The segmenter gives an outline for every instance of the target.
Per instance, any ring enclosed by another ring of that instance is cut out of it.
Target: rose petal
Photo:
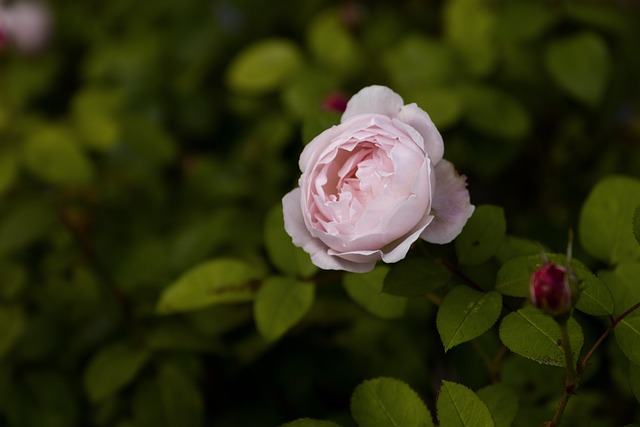
[[[386,263],[393,263],[404,259],[412,244],[420,237],[422,232],[427,229],[434,217],[428,214],[415,229],[415,231],[403,239],[401,243],[388,253],[382,255],[382,260]]]
[[[431,214],[435,217],[431,224],[424,231],[420,237],[429,242],[441,244],[448,243],[458,236],[475,209],[470,203],[470,197],[466,185],[466,177],[458,175],[451,163],[443,159],[433,169],[435,173],[435,191],[433,197]]]
[[[395,117],[398,113],[404,104],[403,99],[396,93],[387,87],[374,85],[362,89],[349,100],[347,107],[341,118],[341,123],[343,123],[353,116],[369,113],[375,113],[385,115],[389,117]]]
[[[285,230],[292,238],[294,245],[301,247],[306,252],[310,254],[313,264],[322,269],[327,270],[342,270],[354,272],[366,272],[372,270],[375,265],[376,261],[364,264],[355,263],[338,257],[329,255],[328,252],[329,248],[320,241],[311,236],[305,224],[302,213],[301,204],[301,188],[296,188],[284,196],[282,200],[285,226]]]
[[[434,166],[442,159],[444,152],[444,146],[442,138],[439,132],[430,118],[428,114],[414,103],[403,106],[397,116],[397,119],[409,125],[416,130],[422,137],[424,141],[424,148],[432,162]]]

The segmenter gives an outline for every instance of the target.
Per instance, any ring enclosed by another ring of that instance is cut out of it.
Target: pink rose
[[[427,113],[414,104],[405,105],[400,95],[383,86],[371,86],[363,89],[349,100],[340,124],[324,131],[305,147],[298,162],[302,173],[298,187],[285,195],[283,201],[285,228],[295,244],[309,253],[314,264],[321,268],[359,272],[371,271],[379,259],[388,263],[397,262],[405,257],[412,243],[421,238],[429,242],[442,244],[450,242],[458,235],[475,208],[470,203],[465,177],[457,174],[452,164],[442,158],[444,150],[442,138]]]
[[[9,6],[3,8],[0,3],[0,32],[4,38],[10,39],[20,50],[28,54],[37,52],[44,46],[49,36],[51,21],[50,12],[46,7],[38,3],[25,1],[13,3]]]

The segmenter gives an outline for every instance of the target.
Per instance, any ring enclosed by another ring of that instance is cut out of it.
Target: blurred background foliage
[[[367,84],[385,84],[428,111],[445,138],[446,156],[467,177],[473,202],[504,206],[509,234],[535,239],[560,252],[589,191],[600,178],[614,173],[640,177],[640,7],[636,1],[476,0],[333,2],[314,0],[261,3],[252,0],[71,2],[51,0],[55,23],[47,50],[28,57],[6,45],[0,55],[0,426],[66,427],[83,425],[128,427],[273,426],[303,416],[332,419],[349,427],[348,399],[355,386],[368,377],[387,375],[409,382],[433,408],[435,388],[442,378],[453,378],[476,389],[489,381],[480,358],[463,345],[444,356],[434,325],[435,305],[420,300],[392,312],[366,313],[345,295],[358,292],[357,284],[343,289],[333,273],[319,274],[314,295],[302,289],[297,297],[311,308],[304,321],[279,340],[283,328],[257,331],[251,301],[256,290],[174,315],[158,304],[164,289],[202,261],[243,262],[255,281],[288,268],[277,205],[298,178],[297,157],[304,143],[340,119],[335,107]],[[626,377],[615,351],[600,354],[583,393],[571,399],[566,425],[616,425],[640,420]],[[509,355],[499,369],[503,379],[524,397],[515,425],[535,425],[552,411],[562,386],[562,371]],[[284,283],[271,279],[272,299]],[[316,272],[300,260],[303,278]],[[499,345],[496,336],[485,336],[489,349]]]

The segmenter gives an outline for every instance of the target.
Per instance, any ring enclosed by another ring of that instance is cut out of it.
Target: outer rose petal
[[[374,85],[362,89],[350,99],[344,112],[341,119],[341,124],[355,115],[371,113],[376,113],[392,117],[396,117],[398,113],[404,104],[403,99],[397,94],[387,87]]]
[[[418,107],[415,103],[403,106],[396,118],[409,125],[419,132],[424,141],[424,148],[434,166],[442,159],[444,152],[444,144],[441,136],[427,112]]]
[[[292,238],[294,245],[301,247],[310,255],[313,263],[320,268],[327,270],[343,270],[353,272],[369,272],[375,267],[376,259],[369,263],[354,263],[328,254],[329,248],[318,239],[312,237],[305,225],[302,214],[301,203],[301,188],[296,188],[285,195],[282,200],[285,226],[285,230]]]
[[[458,175],[451,163],[443,159],[435,167],[435,193],[433,197],[431,214],[435,217],[431,224],[424,231],[420,237],[431,243],[445,244],[450,242],[459,235],[462,229],[472,214],[475,208],[470,202],[469,192],[466,188],[466,177]]]

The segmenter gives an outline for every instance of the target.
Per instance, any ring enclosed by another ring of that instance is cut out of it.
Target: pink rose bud
[[[322,104],[322,109],[329,111],[334,111],[339,113],[343,113],[346,109],[347,105],[349,99],[343,93],[335,92],[331,93],[324,98]]]
[[[530,285],[531,300],[536,307],[551,315],[555,316],[563,314],[569,311],[572,305],[572,294],[567,275],[567,268],[548,262],[541,267],[532,275]]]

